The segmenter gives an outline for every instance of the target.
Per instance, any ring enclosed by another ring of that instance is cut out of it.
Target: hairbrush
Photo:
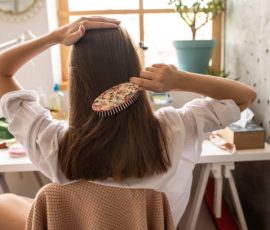
[[[97,113],[99,117],[107,117],[118,113],[126,109],[127,108],[136,101],[139,96],[139,86],[136,84],[130,82],[126,82],[112,87],[101,94],[95,99],[92,105],[92,109]]]

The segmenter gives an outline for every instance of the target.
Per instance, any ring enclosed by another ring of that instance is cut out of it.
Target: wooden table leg
[[[208,180],[210,173],[211,168],[211,164],[203,164],[202,167],[197,186],[195,191],[195,195],[192,202],[190,209],[189,215],[187,219],[186,226],[188,230],[193,230],[195,229],[198,218],[199,212],[202,204],[205,191]]]

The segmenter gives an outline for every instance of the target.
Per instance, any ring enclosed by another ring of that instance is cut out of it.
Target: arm
[[[45,35],[41,37],[22,44],[1,53],[0,54],[0,98],[7,92],[17,90],[22,88],[18,83],[13,77],[13,76],[19,68],[31,59],[52,46],[56,44],[62,44],[68,46],[73,44],[79,40],[84,34],[86,30],[90,29],[103,28],[112,28],[118,26],[119,22],[113,19],[104,18],[100,17],[83,17],[76,21],[59,28],[51,33]]]
[[[256,94],[253,89],[246,85],[239,82],[227,79],[187,72],[179,71],[173,66],[162,64],[156,64],[151,67],[146,68],[145,70],[141,71],[140,78],[136,77],[132,77],[131,81],[138,84],[143,88],[149,90],[159,92],[170,91],[174,90],[181,91],[186,91],[198,93],[219,100],[226,99],[230,99],[234,100],[239,107],[241,111],[247,108],[256,99]]]

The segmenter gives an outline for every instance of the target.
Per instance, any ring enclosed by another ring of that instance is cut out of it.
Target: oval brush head
[[[113,115],[125,109],[133,103],[135,102],[139,95],[139,86],[133,83],[129,82],[125,83],[123,83],[115,86],[107,90],[97,97],[94,101],[92,105],[92,107],[93,111],[97,112],[98,116],[101,117],[105,117]]]

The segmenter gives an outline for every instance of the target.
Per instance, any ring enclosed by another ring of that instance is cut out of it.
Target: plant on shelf
[[[196,35],[197,31],[206,25],[210,21],[221,14],[225,9],[225,0],[169,0],[169,4],[175,6],[176,11],[187,25],[188,25],[191,31],[192,35],[192,40],[188,41],[175,41],[173,42],[176,49],[178,61],[178,65],[181,69],[193,72],[202,73],[206,73],[208,65],[215,43],[215,39],[209,40],[196,40]]]

